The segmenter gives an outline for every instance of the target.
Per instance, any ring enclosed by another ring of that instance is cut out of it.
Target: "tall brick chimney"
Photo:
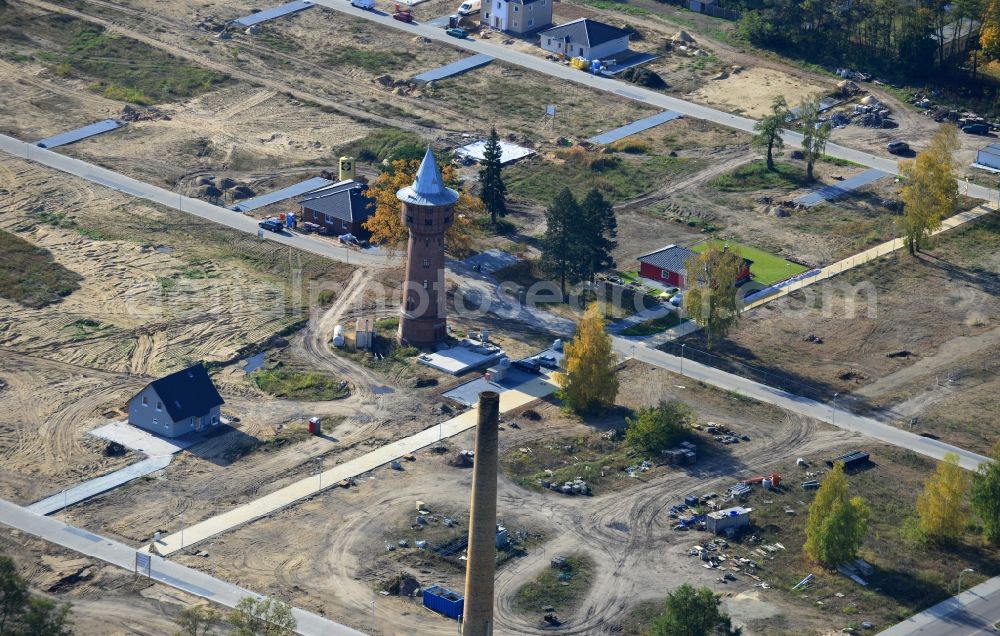
[[[479,394],[478,426],[476,436],[470,514],[462,636],[491,636],[493,632],[494,584],[496,549],[496,519],[498,447],[499,397],[497,392],[487,391]]]

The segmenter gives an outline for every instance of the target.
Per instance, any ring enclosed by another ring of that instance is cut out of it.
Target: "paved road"
[[[40,515],[0,498],[0,523],[82,554],[134,572],[136,550],[126,545],[66,524],[56,519]],[[153,556],[151,567],[151,575],[154,580],[231,608],[241,599],[248,596],[260,598],[259,594],[217,579],[205,573]],[[361,632],[311,613],[295,608],[293,613],[298,623],[297,633],[307,636],[364,636]],[[359,615],[366,608],[358,608]]]
[[[405,23],[395,20],[389,15],[359,9],[342,0],[315,0],[315,3],[336,11],[375,22],[385,27],[401,30],[413,35],[418,35],[478,54],[484,54],[505,62],[553,77],[583,85],[657,108],[675,111],[687,116],[705,120],[747,132],[752,131],[755,120],[690,102],[618,80],[592,74],[530,54],[515,50],[500,43],[503,35],[494,35],[490,40],[472,39],[460,40],[447,35],[442,28],[427,24]],[[898,174],[897,160],[831,143],[826,146],[826,154],[894,174]],[[990,201],[998,199],[998,191],[970,184],[968,195]],[[782,135],[786,142],[796,147],[801,144],[801,133],[787,131]],[[419,7],[414,10],[417,17],[422,17]]]
[[[742,394],[796,413],[830,423],[840,428],[860,433],[872,438],[940,460],[948,451],[959,455],[961,467],[974,471],[981,463],[990,461],[987,457],[935,440],[923,437],[841,409],[835,409],[829,404],[818,402],[692,361],[680,358],[613,335],[613,345],[617,353],[678,373],[695,380],[699,380],[727,391],[737,391]]]
[[[946,600],[890,628],[880,632],[880,636],[966,636],[990,634],[999,632],[994,626],[1000,622],[1000,577],[995,577],[954,597]]]
[[[57,170],[83,178],[94,183],[217,223],[239,231],[254,235],[258,234],[257,219],[197,199],[193,199],[86,162],[29,144],[8,136],[0,135],[0,150],[16,156],[27,158]],[[382,252],[372,253],[347,248],[317,237],[287,232],[280,234],[265,232],[265,240],[272,241],[334,260],[373,267],[384,267],[392,263]]]
[[[327,489],[335,487],[343,480],[361,475],[435,443],[473,428],[477,425],[478,408],[474,407],[451,419],[410,436],[385,445],[364,455],[338,465],[322,473],[298,481],[248,503],[200,522],[161,539],[155,548],[160,555],[167,556],[179,550],[267,515]],[[540,376],[499,394],[501,413],[515,409],[554,392],[556,388],[549,378]]]

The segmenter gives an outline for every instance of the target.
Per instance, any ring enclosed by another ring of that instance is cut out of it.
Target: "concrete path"
[[[64,523],[52,518],[39,515],[5,500],[0,499],[0,523],[84,555],[131,571],[135,571],[136,549]],[[262,598],[259,594],[217,579],[199,571],[153,556],[151,564],[151,578],[172,587],[230,608],[235,607],[239,600],[248,596]],[[331,621],[312,613],[295,608],[293,612],[298,624],[296,632],[305,636],[364,636],[361,632]],[[366,608],[358,608],[359,615]]]
[[[1000,577],[994,577],[977,586],[946,600],[883,631],[879,632],[880,636],[969,636],[995,633],[999,631],[994,626],[1000,623]]]
[[[433,426],[409,437],[385,445],[362,456],[346,462],[320,474],[303,479],[253,501],[208,519],[161,539],[155,546],[158,554],[165,556],[219,534],[233,529],[337,485],[343,480],[361,475],[447,438],[476,427],[478,408],[473,408],[449,420]],[[554,392],[557,388],[548,377],[539,377],[500,394],[500,413],[515,409]]]
[[[796,199],[795,203],[809,207],[825,202],[831,201],[849,194],[853,191],[888,176],[885,172],[872,168],[840,182],[828,185],[808,193]]]
[[[427,82],[436,81],[467,72],[493,62],[493,58],[487,55],[476,54],[458,61],[420,74],[413,77],[413,81],[422,82]]]
[[[172,455],[150,457],[108,474],[84,482],[29,505],[27,509],[37,514],[48,515],[85,500],[118,487],[135,479],[166,468],[172,462]]]
[[[257,219],[161,188],[89,163],[46,150],[4,135],[0,135],[0,151],[31,160],[60,171],[80,177],[97,184],[217,223],[239,231],[254,235],[258,235]],[[380,251],[353,250],[313,236],[287,232],[279,234],[265,231],[263,240],[272,241],[337,261],[375,267],[388,267],[394,262]]]
[[[818,401],[812,400],[689,360],[683,360],[679,357],[643,345],[637,346],[631,341],[615,336],[611,339],[616,352],[623,356],[631,356],[638,360],[669,370],[727,391],[732,391],[779,407],[788,411],[823,421],[845,430],[856,432],[889,444],[908,449],[926,456],[939,460],[948,452],[956,453],[963,468],[974,471],[981,463],[991,461],[986,457],[939,441],[923,437]]]

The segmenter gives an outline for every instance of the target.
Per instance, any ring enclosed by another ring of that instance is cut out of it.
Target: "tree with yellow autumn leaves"
[[[941,126],[932,139],[928,149],[918,154],[915,160],[900,161],[900,173],[904,180],[900,195],[904,203],[904,240],[910,254],[915,254],[928,244],[929,238],[941,225],[943,219],[954,211],[958,193],[954,154],[959,147],[957,128],[949,123]]]
[[[578,414],[599,414],[605,411],[614,403],[620,385],[613,368],[617,365],[617,357],[612,348],[611,338],[605,331],[605,322],[599,303],[592,303],[579,322],[573,340],[565,346],[565,371],[556,377],[560,390],[558,395],[568,409]]]
[[[923,493],[917,498],[916,507],[920,522],[921,533],[928,538],[939,541],[949,541],[959,539],[963,533],[968,515],[968,505],[966,497],[970,482],[969,477],[959,465],[959,456],[955,453],[950,452],[945,454],[943,460],[939,462],[935,471],[927,481]]]
[[[396,160],[384,168],[369,187],[368,196],[375,200],[376,206],[374,214],[363,225],[371,234],[371,241],[394,251],[405,251],[408,234],[401,218],[401,204],[395,195],[399,190],[413,184],[421,160]],[[476,228],[476,219],[483,215],[483,204],[477,197],[470,196],[459,188],[456,172],[452,165],[439,165],[444,182],[461,193],[455,208],[455,218],[445,237],[447,252],[462,258],[471,252],[471,244]]]

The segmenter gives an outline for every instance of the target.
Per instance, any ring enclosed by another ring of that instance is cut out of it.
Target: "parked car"
[[[375,6],[374,0],[351,0],[351,5],[358,8],[365,10],[373,10]]]
[[[457,11],[458,15],[465,16],[471,15],[477,13],[481,10],[481,0],[467,0],[461,4]]]
[[[558,364],[557,360],[554,356],[541,354],[535,357],[534,360],[538,362],[538,364],[547,368],[554,369],[558,368]]]
[[[973,124],[968,124],[961,127],[962,132],[969,134],[982,135],[987,135],[989,132],[989,126],[986,124],[977,123]]]
[[[397,4],[397,9],[392,15],[393,18],[397,20],[402,22],[409,23],[413,22],[413,18],[412,13],[408,10],[400,10]]]
[[[907,152],[910,150],[909,146],[906,142],[900,141],[892,141],[886,145],[886,149],[889,153],[894,154],[902,154]]]
[[[445,33],[450,36],[460,39],[467,39],[469,34],[468,31],[463,28],[457,27],[452,28],[445,29]]]
[[[514,367],[530,373],[540,373],[540,367],[539,363],[531,359],[524,359],[522,360],[518,360],[512,363],[513,368]]]
[[[670,304],[676,307],[680,307],[683,302],[683,294],[677,293],[669,300]]]
[[[282,225],[279,221],[272,219],[266,219],[258,223],[258,226],[263,229],[268,230],[275,233],[282,233],[283,229]]]

